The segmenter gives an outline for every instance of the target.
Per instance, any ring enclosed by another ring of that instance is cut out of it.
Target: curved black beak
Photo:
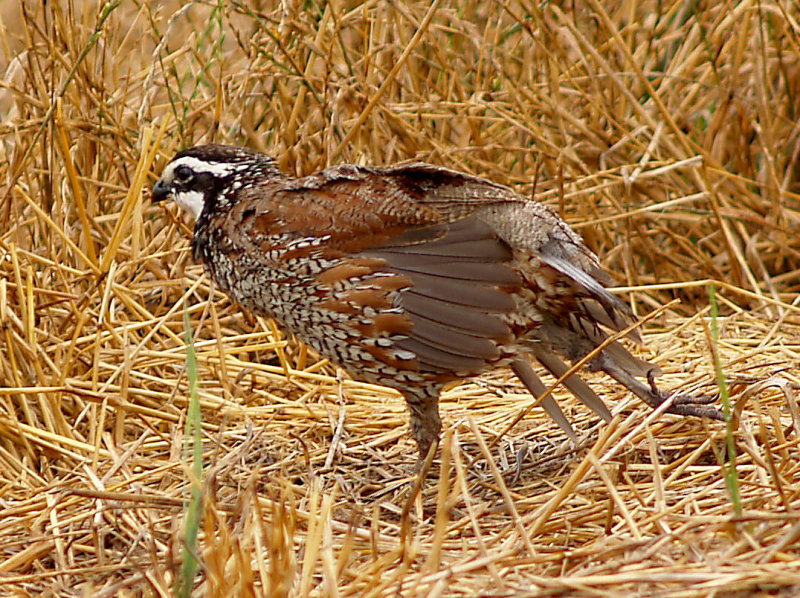
[[[154,186],[152,190],[152,202],[160,202],[165,200],[170,196],[171,190],[169,186],[159,179]]]

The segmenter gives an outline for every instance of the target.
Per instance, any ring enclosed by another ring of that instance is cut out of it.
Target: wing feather
[[[392,237],[390,242],[380,243],[358,252],[357,257],[382,260],[386,271],[401,274],[412,283],[396,293],[393,305],[401,310],[412,324],[406,338],[395,343],[402,349],[415,353],[421,366],[466,372],[479,371],[488,363],[501,357],[501,344],[510,340],[512,332],[500,315],[512,312],[517,305],[510,291],[519,287],[521,280],[508,263],[514,256],[506,244],[495,235],[489,226],[474,217],[462,221],[412,229]]]

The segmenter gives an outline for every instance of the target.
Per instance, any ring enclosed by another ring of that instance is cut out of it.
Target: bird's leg
[[[417,467],[421,466],[434,442],[438,440],[441,427],[441,421],[438,409],[438,396],[425,396],[407,395],[406,400],[410,415],[410,427],[411,435],[417,443],[419,455]]]

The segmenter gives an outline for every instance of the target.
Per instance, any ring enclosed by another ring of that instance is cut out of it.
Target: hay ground
[[[240,3],[34,2],[6,0],[0,4],[0,536],[0,594],[20,596],[172,596],[184,557],[183,540],[192,477],[184,446],[188,397],[184,312],[195,334],[205,463],[195,596],[349,596],[790,596],[800,594],[800,419],[797,404],[800,375],[800,125],[800,10],[794,0],[518,2],[284,2]],[[418,159],[487,176],[553,206],[586,237],[641,315],[667,307],[645,325],[643,356],[661,364],[663,387],[712,396],[719,392],[712,356],[717,353],[739,421],[732,435],[738,483],[726,484],[726,425],[653,413],[607,379],[589,379],[618,415],[610,425],[600,424],[561,390],[554,391],[584,441],[574,448],[506,371],[465,382],[443,396],[444,436],[440,453],[421,486],[411,472],[415,457],[402,400],[391,391],[349,380],[269,324],[231,306],[189,258],[187,222],[174,206],[151,205],[148,189],[175,148],[215,140],[269,150],[286,170],[298,174],[343,161],[376,164]],[[720,341],[711,342],[709,291],[714,283],[719,303]]]

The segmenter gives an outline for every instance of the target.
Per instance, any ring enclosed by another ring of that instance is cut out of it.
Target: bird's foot
[[[699,397],[684,395],[677,395],[672,400],[672,404],[665,412],[685,416],[692,416],[708,418],[720,421],[724,421],[724,415],[719,409],[712,405],[716,398],[707,396]],[[673,393],[660,391],[655,384],[655,376],[653,371],[649,371],[647,378],[653,398],[652,407],[656,408],[664,402],[672,397]]]

